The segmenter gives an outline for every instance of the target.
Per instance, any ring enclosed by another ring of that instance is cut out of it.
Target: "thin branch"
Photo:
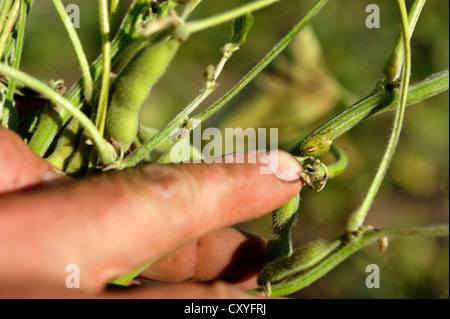
[[[111,67],[111,50],[109,17],[107,0],[98,0],[99,10],[99,15],[101,35],[102,45],[103,66],[102,70],[101,85],[99,100],[98,105],[96,112],[96,126],[100,134],[104,134],[108,100],[109,88],[110,73]]]
[[[10,37],[20,11],[20,9],[21,1],[15,1],[10,11],[10,14],[4,26],[3,30],[1,30],[0,41],[0,58],[3,54],[3,52],[9,37]]]
[[[175,37],[180,38],[184,38],[194,33],[216,26],[225,22],[230,21],[234,19],[247,13],[252,12],[273,4],[281,0],[256,0],[247,4],[237,7],[226,12],[220,13],[204,19],[192,21],[186,23],[175,30]]]
[[[61,0],[52,0],[55,7],[68,34],[71,41],[80,65],[81,70],[83,77],[83,87],[84,95],[87,101],[91,100],[93,92],[93,81],[88,61],[83,48],[81,42],[75,29],[69,17]]]
[[[398,0],[398,2],[401,18],[402,34],[404,50],[404,58],[401,87],[401,97],[396,112],[392,132],[385,152],[369,189],[361,204],[358,208],[349,218],[347,225],[347,232],[352,233],[357,232],[363,224],[371,206],[377,194],[389,166],[399,140],[401,130],[406,106],[407,102],[407,98],[411,68],[410,38],[407,13],[404,0]]]
[[[252,80],[271,62],[281,53],[292,40],[303,28],[322,8],[326,4],[327,0],[319,0],[316,4],[308,13],[279,43],[254,67],[231,89],[218,100],[202,112],[195,116],[194,119],[202,121],[206,120],[219,110],[225,104],[238,93]]]

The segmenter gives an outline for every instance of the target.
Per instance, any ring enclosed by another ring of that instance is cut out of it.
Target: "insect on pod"
[[[305,138],[299,148],[301,158],[299,160],[306,169],[300,173],[300,176],[309,188],[319,192],[325,187],[328,179],[328,170],[325,164],[323,164],[319,159],[314,159],[328,152],[333,144],[333,139],[328,138],[329,134],[321,135],[313,134]],[[314,187],[313,183],[319,179],[319,169],[323,169],[324,173],[323,177],[317,186],[317,188]],[[311,168],[311,163],[313,164]]]
[[[312,135],[308,137],[307,137],[305,141],[300,145],[300,151],[302,156],[308,156],[317,157],[322,155],[328,152],[333,142],[330,138],[330,140],[325,137],[317,135]]]

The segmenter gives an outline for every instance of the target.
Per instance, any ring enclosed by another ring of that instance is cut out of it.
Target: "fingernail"
[[[54,170],[49,170],[45,172],[42,178],[42,181],[49,181],[62,178],[64,176],[65,176],[63,172],[59,171],[60,170],[52,169]]]
[[[270,158],[267,168],[279,179],[285,182],[294,182],[300,180],[299,171],[300,173],[303,169],[299,162],[292,156],[288,153],[283,151],[276,150],[272,150],[264,155]]]
[[[46,171],[42,177],[41,182],[45,185],[49,185],[54,183],[63,181],[67,180],[71,180],[69,176],[65,175],[65,173],[55,168]]]

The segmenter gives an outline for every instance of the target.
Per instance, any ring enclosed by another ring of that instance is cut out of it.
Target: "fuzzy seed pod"
[[[112,85],[109,109],[107,113],[106,126],[107,136],[121,148],[121,151],[126,152],[132,143],[136,136],[138,128],[138,118],[140,110],[147,98],[153,86],[162,76],[175,55],[180,45],[178,40],[173,39],[168,41],[151,46],[145,48],[136,55],[119,74]]]

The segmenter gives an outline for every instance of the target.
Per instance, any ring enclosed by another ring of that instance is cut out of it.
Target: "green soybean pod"
[[[277,259],[267,264],[263,269],[259,275],[257,281],[260,286],[264,286],[270,289],[270,285],[281,281],[285,279],[288,280],[289,276],[311,267],[315,265],[330,254],[333,251],[340,246],[343,238],[336,238],[338,239],[326,240],[318,240],[306,243],[295,249],[293,253],[288,257]]]
[[[67,126],[63,131],[57,142],[56,146],[51,155],[46,158],[47,161],[60,170],[64,170],[66,165],[67,161],[77,149],[79,139],[82,131],[81,124],[77,120],[72,118]]]
[[[113,84],[111,90],[110,103],[107,114],[106,123],[107,136],[112,140],[117,143],[123,152],[126,152],[135,139],[138,128],[138,118],[140,110],[147,98],[154,84],[161,78],[177,51],[180,45],[178,40],[172,39],[168,41],[146,47],[139,52],[126,66],[118,75]]]
[[[85,135],[81,134],[77,147],[68,160],[68,162],[64,171],[67,175],[74,177],[78,177],[86,175],[88,167],[89,161],[89,155],[92,149],[92,145],[86,144],[87,138]]]
[[[300,196],[298,193],[295,197],[272,213],[272,218],[273,230],[266,245],[264,258],[266,263],[268,263],[276,259],[283,258],[292,255],[292,246],[290,230],[295,221],[297,211],[299,206]]]

